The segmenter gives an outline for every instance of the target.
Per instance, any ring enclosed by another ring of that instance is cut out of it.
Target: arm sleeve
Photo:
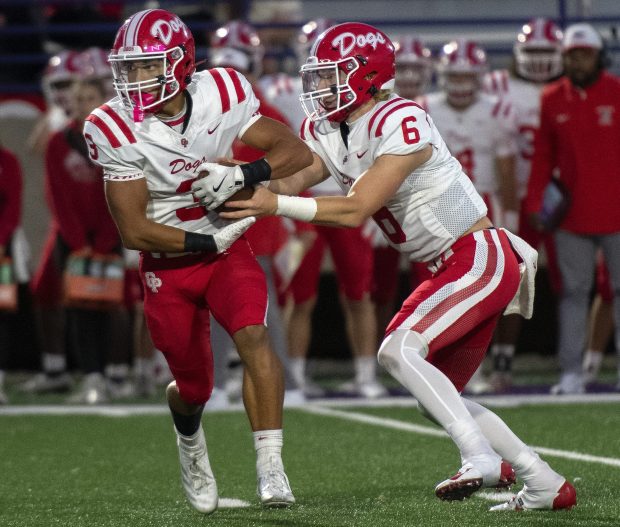
[[[524,209],[527,214],[537,212],[541,209],[544,191],[551,178],[554,165],[555,154],[555,150],[553,142],[553,132],[547,103],[545,98],[543,97],[541,104],[540,126],[535,135],[534,150],[529,181],[524,205]]]
[[[426,112],[418,105],[414,103],[410,103],[388,114],[383,122],[379,117],[378,123],[370,129],[370,137],[371,141],[376,137],[381,137],[380,143],[375,154],[376,158],[383,154],[401,155],[407,155],[421,150],[431,142],[433,131],[430,118]]]
[[[0,245],[6,246],[19,223],[21,215],[23,182],[21,168],[18,159],[12,154],[6,151],[0,151]]]

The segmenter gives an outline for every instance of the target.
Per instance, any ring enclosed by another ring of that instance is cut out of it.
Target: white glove
[[[242,235],[255,223],[256,219],[255,217],[248,217],[230,224],[223,228],[213,236],[217,249],[217,253],[219,254],[225,251]]]
[[[229,167],[213,163],[207,162],[200,165],[197,170],[199,172],[208,172],[208,175],[193,182],[191,187],[194,197],[199,200],[201,204],[209,210],[214,210],[244,186],[244,175],[239,165]]]

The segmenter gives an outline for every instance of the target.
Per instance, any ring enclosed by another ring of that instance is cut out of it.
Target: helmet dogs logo
[[[355,46],[362,48],[363,46],[370,45],[374,51],[379,43],[385,44],[386,40],[382,34],[378,32],[375,33],[369,32],[365,34],[356,35],[350,32],[346,32],[339,35],[332,40],[332,47],[340,47],[340,57],[346,57],[352,51]]]

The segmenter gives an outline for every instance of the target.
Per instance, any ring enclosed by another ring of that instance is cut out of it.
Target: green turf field
[[[206,518],[189,507],[181,490],[172,423],[167,414],[153,415],[106,416],[98,415],[0,415],[0,526],[156,526],[218,525],[227,526],[481,526],[620,526],[620,403],[531,406],[496,410],[530,444],[546,449],[556,449],[542,456],[574,483],[578,492],[578,507],[569,512],[489,513],[490,496],[452,503],[440,502],[433,494],[434,485],[460,468],[457,453],[451,442],[411,408],[391,407],[342,407],[310,406],[304,410],[286,410],[284,460],[298,504],[290,510],[261,510],[255,495],[254,451],[245,415],[239,411],[205,414],[204,421],[212,464],[222,497],[249,502],[249,507],[222,508]],[[365,422],[352,421],[348,417],[369,419]]]

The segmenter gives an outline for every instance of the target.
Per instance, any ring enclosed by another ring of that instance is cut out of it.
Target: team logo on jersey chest
[[[188,145],[188,140],[186,138],[182,138],[181,140],[181,144],[185,149]]]
[[[176,174],[183,171],[191,172],[195,172],[198,167],[203,163],[207,162],[207,158],[204,156],[199,160],[194,160],[194,161],[181,158],[173,160],[169,163],[170,169],[170,174]]]
[[[599,119],[598,124],[601,126],[613,126],[613,116],[615,108],[609,105],[605,106],[597,106],[596,109]]]
[[[156,276],[153,272],[145,272],[145,278],[146,286],[154,293],[158,293],[158,288],[162,286],[162,280]]]

